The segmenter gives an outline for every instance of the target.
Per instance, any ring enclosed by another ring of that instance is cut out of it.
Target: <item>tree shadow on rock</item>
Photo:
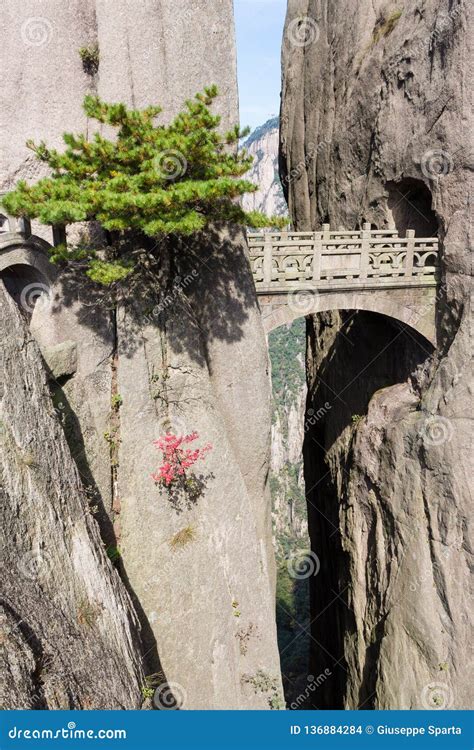
[[[158,243],[139,236],[134,242],[130,241],[127,259],[132,261],[135,269],[126,279],[111,289],[90,281],[83,269],[72,263],[61,273],[53,306],[53,313],[73,306],[79,323],[92,329],[96,335],[106,340],[111,318],[117,311],[120,331],[120,352],[122,356],[132,357],[142,339],[144,331],[155,329],[166,334],[168,343],[176,353],[186,352],[192,360],[205,365],[209,344],[214,341],[236,342],[242,339],[250,311],[258,309],[255,287],[247,255],[247,242],[242,228],[234,225],[216,225],[194,236],[184,238],[168,237]]]
[[[205,475],[201,474],[197,475],[193,474],[186,477],[181,477],[166,489],[167,499],[177,514],[181,514],[184,510],[190,510],[195,507],[207,488],[208,482],[213,479],[215,475],[212,472]]]

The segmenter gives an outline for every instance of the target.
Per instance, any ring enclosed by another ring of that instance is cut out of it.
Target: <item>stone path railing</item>
[[[361,231],[331,231],[329,225],[323,225],[322,231],[310,232],[276,232],[248,233],[251,266],[258,294],[280,293],[287,291],[316,288],[320,291],[334,289],[428,286],[436,285],[438,264],[438,238],[416,238],[414,230],[407,230],[405,238],[401,238],[395,230],[372,230],[366,223]]]
[[[248,239],[251,265],[258,294],[279,294],[297,289],[315,289],[322,290],[422,286],[433,286],[437,284],[438,254],[438,238],[416,238],[413,230],[406,230],[406,238],[400,238],[396,230],[371,230],[369,224],[364,224],[361,231],[330,230],[329,225],[323,225],[322,231],[310,232],[248,232]],[[27,239],[31,233],[30,222],[0,213],[0,246],[20,235]],[[57,244],[63,239],[58,233],[61,228],[52,227],[52,244]]]
[[[31,224],[28,219],[18,218],[14,217],[3,212],[4,211],[1,205],[1,198],[4,193],[0,193],[0,235],[6,235],[10,236],[21,235],[25,237],[31,236]]]

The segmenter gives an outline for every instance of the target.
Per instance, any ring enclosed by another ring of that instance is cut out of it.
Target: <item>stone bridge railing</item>
[[[406,238],[399,237],[396,230],[371,230],[369,224],[364,224],[361,231],[332,230],[325,224],[320,232],[248,232],[248,239],[251,265],[258,295],[290,293],[295,290],[315,289],[319,291],[419,287],[436,286],[438,274],[438,238],[416,238],[413,230],[406,230]],[[31,235],[30,222],[26,219],[19,219],[0,212],[0,249],[21,237],[24,243]],[[52,227],[52,244],[56,245],[64,239],[62,227]]]
[[[417,238],[413,230],[407,230],[406,237],[401,238],[395,230],[371,230],[369,225],[363,225],[362,231],[331,231],[329,225],[323,225],[322,231],[312,232],[276,232],[248,233],[251,266],[258,294],[280,294],[298,289],[316,288],[320,291],[341,289],[400,288],[415,286],[434,286],[437,282],[438,256],[438,238]]]

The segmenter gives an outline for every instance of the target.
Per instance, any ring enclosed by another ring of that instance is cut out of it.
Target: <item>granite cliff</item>
[[[43,675],[42,654],[49,656],[48,624],[55,615],[63,663],[74,661],[78,649],[85,651],[78,667],[91,673],[82,689],[69,690],[71,707],[137,707],[143,695],[158,708],[278,708],[283,705],[274,613],[275,577],[268,482],[271,416],[267,350],[248,261],[245,235],[236,227],[216,227],[189,247],[184,259],[172,251],[161,275],[112,306],[102,304],[98,290],[71,273],[41,275],[38,271],[4,267],[2,281],[22,307],[20,320],[8,296],[2,304],[2,325],[19,328],[5,352],[6,371],[20,369],[3,394],[7,442],[2,441],[2,461],[7,505],[4,533],[10,535],[5,566],[33,555],[30,579],[8,583],[7,605],[16,607],[5,622],[6,675],[21,674],[5,698],[7,705],[32,702],[41,682],[41,708],[62,706],[66,698],[52,696],[48,681],[54,678],[59,665],[51,662],[48,680]],[[42,173],[24,145],[29,136],[58,147],[63,131],[89,130],[80,105],[86,92],[95,90],[103,99],[140,107],[159,102],[169,119],[186,99],[213,82],[219,85],[223,128],[238,121],[232,1],[175,3],[163,0],[134,4],[96,0],[66,4],[53,0],[42,3],[40,18],[37,3],[8,1],[2,17],[9,43],[1,52],[6,81],[4,116],[10,135],[3,149],[1,186],[7,190],[20,178],[35,180]],[[156,486],[151,476],[160,460],[153,442],[168,430],[182,435],[196,431],[203,443],[212,443],[198,493],[188,502],[176,501]],[[42,450],[41,467],[21,469],[21,497],[9,464],[11,451],[35,455]],[[92,694],[87,686],[101,668],[105,682],[115,659],[124,665],[105,690]],[[97,626],[68,627],[81,600]],[[54,614],[41,593],[53,588],[66,605]],[[64,575],[36,576],[36,561],[45,558]],[[29,428],[35,418],[41,426],[41,446]],[[24,621],[23,632],[30,646],[23,644],[13,624]],[[14,415],[20,418],[19,436],[10,437]],[[89,496],[93,516],[79,514]],[[65,476],[53,487],[61,460]],[[33,230],[51,240],[49,231],[34,225]],[[75,534],[69,531],[69,516],[78,525]],[[39,478],[40,494],[29,474]],[[25,535],[15,531],[9,514]],[[117,570],[106,561],[106,549]],[[68,443],[58,437],[61,426]]]
[[[285,216],[287,212],[287,206],[284,197],[278,171],[279,133],[279,118],[272,118],[254,130],[244,143],[245,147],[254,159],[254,163],[248,175],[250,181],[258,186],[258,190],[254,193],[250,193],[244,196],[242,203],[246,210],[259,210],[270,216]]]
[[[305,438],[305,468],[311,541],[321,560],[321,571],[312,584],[312,634],[317,642],[312,655],[312,671],[331,670],[331,676],[313,697],[319,708],[465,708],[469,706],[469,574],[472,563],[469,523],[471,481],[469,471],[472,442],[472,383],[469,379],[471,272],[468,207],[472,181],[468,149],[469,44],[471,23],[467,3],[438,0],[411,3],[290,0],[284,36],[280,155],[282,174],[294,223],[299,230],[317,228],[324,222],[350,229],[369,221],[374,227],[414,228],[418,236],[438,234],[442,248],[442,265],[437,307],[437,349],[409,328],[378,315],[350,311],[315,316],[307,322],[308,407],[317,411],[330,402]]]

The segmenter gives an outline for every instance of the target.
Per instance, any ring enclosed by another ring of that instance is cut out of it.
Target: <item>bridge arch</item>
[[[378,313],[411,327],[436,346],[435,314],[439,279],[439,250],[437,237],[416,237],[414,229],[406,229],[406,237],[400,237],[396,229],[372,230],[369,224],[364,224],[362,230],[331,230],[329,225],[323,225],[322,229],[314,232],[269,232],[248,234],[250,261],[266,332],[303,316],[331,310],[358,310]]]
[[[0,277],[10,295],[26,314],[31,314],[38,299],[45,295],[49,296],[50,290],[56,276],[56,267],[49,261],[48,254],[50,246],[47,242],[36,236],[23,237],[18,235],[11,236],[10,233],[0,234]]]
[[[334,310],[358,310],[382,314],[412,328],[424,337],[431,345],[436,346],[435,310],[436,288],[397,289],[374,291],[318,292],[311,290],[299,290],[279,297],[275,295],[259,296],[264,328],[267,333],[282,325],[291,323],[299,317]]]

